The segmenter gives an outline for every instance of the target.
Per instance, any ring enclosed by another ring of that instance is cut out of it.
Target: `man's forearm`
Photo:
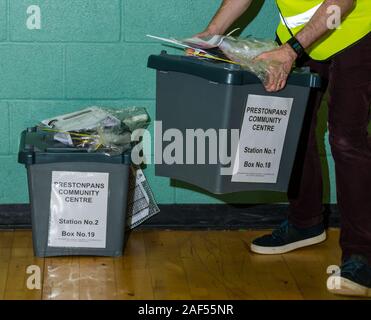
[[[229,27],[233,24],[233,22],[243,14],[251,4],[252,0],[223,0],[223,3],[210,23],[207,28],[207,31],[211,34],[224,34]]]
[[[330,6],[336,5],[339,7],[342,18],[354,7],[355,0],[325,0],[312,18],[307,24],[296,36],[298,40],[304,48],[308,48],[328,32],[331,32],[328,21],[333,13],[327,13]]]

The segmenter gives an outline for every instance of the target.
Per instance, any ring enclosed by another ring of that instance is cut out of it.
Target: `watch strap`
[[[305,53],[305,49],[304,48],[296,38],[297,37],[291,37],[287,42],[293,50],[297,53],[299,59]]]

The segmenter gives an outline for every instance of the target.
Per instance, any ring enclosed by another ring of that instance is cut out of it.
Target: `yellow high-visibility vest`
[[[366,35],[371,31],[371,0],[357,0],[355,5],[351,12],[343,19],[339,28],[332,30],[306,50],[310,57],[316,60],[325,60],[356,42]],[[289,27],[293,35],[296,35],[310,20],[324,1],[322,0],[276,0],[281,13],[281,21],[277,30],[277,34],[281,42],[285,44],[292,36],[286,27]]]

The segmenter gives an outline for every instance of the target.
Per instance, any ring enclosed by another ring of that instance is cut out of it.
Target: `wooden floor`
[[[323,244],[284,255],[272,256],[261,256],[250,253],[248,249],[250,241],[265,232],[259,231],[136,231],[131,233],[123,258],[69,257],[40,259],[33,257],[31,231],[0,231],[0,299],[227,299],[340,299],[326,291],[327,266],[339,264],[340,252],[338,245],[339,231],[331,230],[327,241]],[[29,290],[26,286],[27,275],[26,268],[31,265],[37,265],[42,269],[42,290]]]

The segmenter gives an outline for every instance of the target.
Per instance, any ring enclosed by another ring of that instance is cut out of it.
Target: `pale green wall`
[[[151,54],[161,52],[161,45],[146,38],[145,34],[150,33],[155,35],[180,37],[189,36],[203,29],[220,4],[220,0],[0,0],[0,142],[0,204],[11,203],[23,203],[28,202],[25,168],[17,164],[18,140],[21,130],[45,118],[79,109],[89,105],[122,106],[138,105],[147,107],[153,116],[155,106],[155,76],[153,71],[146,68],[147,57]],[[171,185],[168,179],[155,177],[153,167],[149,166],[146,172],[159,203],[212,203],[225,201],[253,203],[277,201],[286,201],[282,194],[257,193],[248,193],[221,198],[192,191],[177,185]],[[251,21],[243,34],[250,34],[260,37],[274,37],[274,30],[278,20],[277,12],[273,1],[255,1],[252,13],[242,17],[238,23],[243,25]],[[42,30],[28,30],[26,26],[27,10],[28,5],[40,5],[42,16]],[[323,159],[328,158],[326,152],[322,152]],[[333,182],[331,161],[330,177]],[[259,12],[258,18],[252,18]],[[333,193],[330,200],[334,201]]]

